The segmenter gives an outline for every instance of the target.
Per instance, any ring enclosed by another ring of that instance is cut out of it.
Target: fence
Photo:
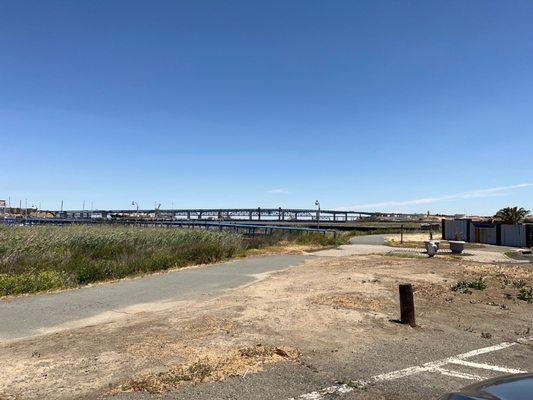
[[[442,238],[445,240],[461,240],[469,242],[490,244],[514,247],[533,247],[533,224],[514,224],[516,225],[497,223],[473,221],[469,219],[442,219]]]

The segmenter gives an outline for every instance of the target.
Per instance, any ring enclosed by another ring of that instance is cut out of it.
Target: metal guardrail
[[[276,234],[284,235],[296,232],[318,233],[323,235],[332,234],[335,239],[338,231],[327,229],[323,229],[296,227],[290,226],[268,225],[243,224],[226,222],[206,221],[193,221],[189,220],[181,221],[129,219],[104,221],[95,219],[65,218],[4,218],[1,223],[8,224],[37,225],[70,225],[74,224],[79,225],[125,225],[155,227],[177,227],[193,229],[197,228],[225,230],[228,230],[248,236],[272,236]]]

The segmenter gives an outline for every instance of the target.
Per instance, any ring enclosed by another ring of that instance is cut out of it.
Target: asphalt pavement
[[[350,243],[353,244],[374,245],[384,245],[385,243],[385,238],[391,234],[376,234],[374,235],[355,236],[350,239]]]
[[[204,299],[209,296],[253,282],[261,274],[279,270],[300,264],[311,257],[302,255],[271,255],[267,256],[244,258],[228,262],[193,268],[189,268],[157,274],[59,292],[24,296],[0,300],[0,341],[22,338],[74,326],[88,325],[95,322],[90,319],[104,314],[107,321],[114,317],[119,318],[130,308],[139,305],[152,305],[159,309],[167,303],[184,300]]]
[[[344,346],[336,347],[325,345],[318,347],[315,352],[302,356],[301,362],[288,361],[267,366],[263,372],[234,377],[220,382],[209,382],[198,384],[187,384],[176,390],[161,394],[152,394],[145,392],[126,392],[102,397],[109,400],[274,400],[383,400],[402,399],[419,400],[436,399],[446,393],[454,392],[469,384],[515,372],[532,371],[533,347],[531,338],[520,342],[483,339],[479,336],[458,331],[424,330],[405,327],[406,334],[396,337],[378,338],[372,346],[359,346],[357,341],[347,342]]]

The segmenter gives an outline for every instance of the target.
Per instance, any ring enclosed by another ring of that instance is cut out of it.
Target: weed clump
[[[518,299],[521,300],[526,301],[529,303],[533,303],[533,287],[529,286],[527,287],[525,287],[521,288],[517,296]]]
[[[473,292],[469,289],[482,290],[487,289],[487,285],[484,277],[480,276],[477,280],[471,281],[467,281],[463,280],[458,282],[451,287],[451,290],[456,292],[469,294]]]
[[[526,282],[522,279],[516,280],[518,281],[513,282],[513,286],[518,289],[523,288],[526,286]]]

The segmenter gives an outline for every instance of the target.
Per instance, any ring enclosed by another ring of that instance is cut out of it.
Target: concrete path
[[[32,295],[0,300],[0,342],[80,326],[117,319],[126,314],[133,312],[162,309],[170,306],[177,301],[198,299],[253,282],[262,274],[283,269],[303,263],[310,256],[296,255],[273,255],[261,257],[248,258],[196,268],[191,268],[120,281],[56,293]]]
[[[385,243],[385,238],[392,235],[388,234],[376,234],[374,235],[355,236],[350,239],[350,243],[352,244],[371,245],[384,245]]]
[[[425,249],[421,248],[408,248],[385,246],[385,238],[391,234],[381,234],[379,235],[374,235],[356,236],[350,239],[350,244],[340,246],[334,249],[320,251],[313,253],[313,255],[323,257],[338,257],[358,255],[397,253],[426,256]],[[471,261],[492,263],[496,262],[515,263],[528,263],[529,261],[511,259],[503,253],[509,248],[505,247],[491,246],[487,248],[465,249],[462,257],[466,260]],[[437,257],[440,256],[451,256],[451,250],[439,250]]]
[[[343,245],[333,249],[319,251],[312,253],[314,256],[325,257],[341,257],[357,255],[379,254],[383,254],[388,253],[396,249],[385,245],[364,244],[351,244],[347,245]]]
[[[337,248],[319,251],[312,253],[314,256],[329,257],[339,257],[357,255],[382,254],[390,252],[392,248],[384,245],[386,237],[391,235],[373,235],[355,236],[350,239],[350,244],[346,245],[342,245]]]

